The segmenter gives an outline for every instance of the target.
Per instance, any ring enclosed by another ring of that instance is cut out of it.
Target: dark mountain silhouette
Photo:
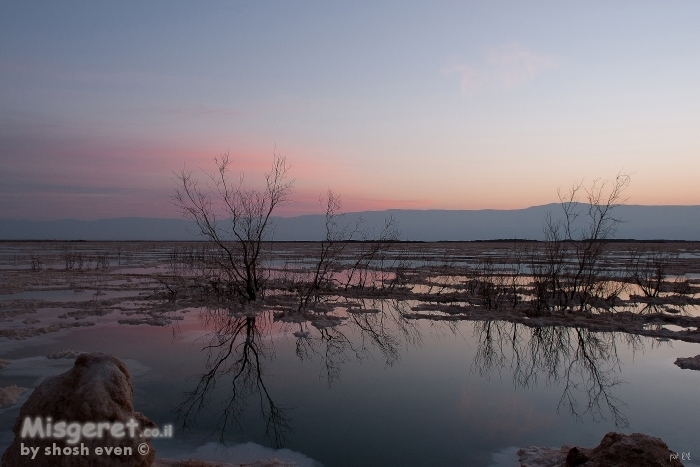
[[[353,225],[361,218],[365,229],[378,233],[382,229],[387,218],[393,217],[400,232],[402,240],[425,241],[457,241],[507,239],[513,238],[538,240],[543,238],[542,229],[547,211],[557,217],[561,209],[559,205],[551,204],[515,210],[398,210],[372,211],[344,214],[342,222]],[[193,223],[183,219],[131,218],[116,218],[87,221],[70,219],[50,221],[0,220],[0,239],[5,240],[193,240],[202,239]],[[623,239],[656,240],[700,240],[700,206],[651,206],[625,205],[615,209],[615,216],[623,221],[619,226],[616,238]],[[319,214],[274,219],[275,229],[274,239],[284,241],[305,241],[322,240],[324,233],[324,216]]]

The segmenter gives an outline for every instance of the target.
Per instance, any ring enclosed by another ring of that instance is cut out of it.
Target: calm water
[[[73,360],[48,360],[45,355],[65,349],[108,352],[124,359],[132,370],[136,408],[158,424],[176,423],[174,440],[154,443],[160,455],[170,456],[203,454],[223,437],[229,447],[251,442],[246,448],[283,447],[328,466],[380,465],[385,466],[490,466],[500,458],[514,460],[511,448],[530,445],[559,446],[563,444],[596,445],[607,431],[642,432],[663,438],[674,451],[696,452],[700,444],[697,422],[700,412],[697,396],[700,373],[673,366],[674,358],[700,355],[700,345],[566,329],[545,328],[538,331],[506,323],[402,321],[391,302],[375,302],[366,307],[383,310],[376,314],[343,315],[343,325],[320,330],[309,323],[285,323],[274,320],[271,312],[259,312],[254,318],[223,310],[192,309],[178,314],[185,318],[168,327],[116,324],[117,314],[102,316],[96,326],[65,330],[25,341],[0,341],[0,356],[13,362],[0,373],[0,385],[35,386],[44,375],[65,371]],[[217,375],[215,391],[204,393],[205,408],[192,413],[193,428],[184,430],[175,410],[197,386],[209,363],[218,360],[201,349],[220,337],[227,346],[232,330],[240,331],[232,356],[223,363],[233,371]],[[3,445],[10,444],[12,426],[18,407],[0,412]],[[238,394],[227,426],[221,427],[222,408],[230,404],[234,386]],[[243,369],[250,378],[234,380],[234,373],[242,368],[234,363],[247,355],[251,360]],[[227,455],[244,455],[234,447]]]
[[[174,304],[149,298],[157,284],[152,277],[164,271],[172,248],[162,244],[87,245],[3,245],[0,249],[0,331],[11,337],[15,331],[84,322],[93,326],[63,329],[18,340],[0,337],[0,357],[12,362],[0,372],[0,388],[13,384],[33,389],[47,376],[70,369],[73,359],[49,359],[45,356],[63,350],[107,352],[124,360],[132,373],[135,407],[159,425],[174,423],[174,439],[153,441],[159,456],[248,462],[274,456],[306,466],[514,466],[516,448],[531,445],[559,447],[564,444],[595,446],[608,431],[641,432],[664,439],[673,451],[691,452],[693,463],[700,465],[699,401],[700,372],[678,369],[673,360],[700,354],[700,345],[571,329],[548,328],[534,329],[502,322],[405,320],[400,312],[410,311],[411,302],[356,300],[352,308],[374,313],[348,313],[344,306],[291,322],[265,310],[200,308],[179,309]],[[18,405],[0,411],[0,451],[12,441],[11,429],[19,411]],[[63,271],[63,257],[80,252],[91,270]],[[232,351],[212,376],[213,391],[200,391],[203,376],[220,360],[218,350]],[[303,259],[307,246],[291,244],[282,253]],[[475,246],[464,254],[462,246],[446,245],[462,255],[484,253]],[[31,271],[28,264],[39,256],[43,270]]]

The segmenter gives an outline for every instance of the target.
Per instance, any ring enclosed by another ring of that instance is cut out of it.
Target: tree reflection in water
[[[371,357],[373,348],[381,354],[387,366],[391,366],[400,359],[400,351],[403,346],[419,346],[423,341],[416,322],[404,318],[402,313],[405,307],[405,302],[397,300],[361,300],[350,303],[346,301],[343,305],[347,310],[347,319],[343,321],[343,326],[325,327],[324,321],[318,322],[313,314],[305,314],[309,320],[297,324],[299,328],[294,334],[296,341],[296,354],[302,360],[308,360],[318,356],[322,363],[322,371],[330,387],[340,379],[340,371],[342,364],[352,359],[361,360]],[[357,335],[356,341],[351,340],[347,335]],[[314,333],[312,327],[318,329]],[[285,319],[286,315],[279,318]]]
[[[478,347],[474,362],[474,366],[481,376],[489,376],[492,372],[508,368],[512,371],[514,386],[526,388],[536,386],[542,377],[545,384],[563,386],[563,391],[556,410],[567,409],[572,416],[579,420],[589,414],[594,421],[606,420],[608,414],[618,428],[628,427],[628,422],[621,409],[624,404],[612,391],[622,383],[617,377],[621,365],[617,350],[618,343],[624,343],[635,351],[642,348],[641,337],[629,334],[594,332],[581,328],[565,327],[549,327],[531,328],[521,324],[498,321],[483,321],[474,323],[474,331],[478,341]],[[579,397],[583,400],[583,404],[579,404]]]
[[[219,410],[215,426],[222,439],[227,428],[233,424],[241,425],[243,413],[251,399],[256,399],[266,427],[266,436],[275,447],[282,447],[291,429],[291,421],[285,409],[275,403],[265,384],[265,367],[275,356],[273,344],[273,323],[279,320],[283,333],[294,337],[296,354],[300,360],[320,359],[322,375],[330,386],[340,380],[342,365],[351,360],[360,360],[381,355],[388,367],[399,361],[404,347],[421,345],[423,340],[418,320],[404,317],[410,312],[409,302],[399,300],[354,300],[332,303],[336,310],[343,309],[342,313],[249,311],[243,312],[221,308],[208,309],[200,315],[205,325],[213,329],[206,337],[206,372],[201,375],[195,389],[187,393],[178,410],[184,427],[192,426],[201,410],[208,404],[217,385],[224,381],[230,390]],[[617,348],[621,342],[637,350],[643,345],[640,337],[621,333],[592,332],[581,328],[551,327],[532,328],[519,324],[499,321],[473,321],[473,327],[478,346],[473,365],[482,378],[509,369],[516,387],[530,388],[540,384],[563,386],[563,391],[556,411],[564,408],[577,420],[589,415],[595,421],[605,420],[609,415],[617,427],[627,427],[627,420],[621,410],[624,403],[614,395],[614,390],[622,382],[616,377],[621,368]],[[430,321],[432,330],[455,335],[461,332],[459,321]]]
[[[227,427],[233,422],[240,426],[243,411],[249,398],[257,396],[261,412],[266,424],[266,435],[276,448],[282,446],[291,427],[285,409],[275,404],[265,384],[264,377],[264,363],[271,360],[274,356],[271,335],[272,319],[270,313],[241,313],[222,308],[205,310],[201,316],[205,326],[213,326],[213,331],[207,335],[206,356],[206,372],[201,376],[195,389],[185,394],[185,399],[178,409],[178,415],[182,420],[183,428],[191,427],[200,411],[207,405],[221,377],[231,375],[229,394],[220,409],[218,418],[215,425],[215,431],[219,431],[222,441]]]

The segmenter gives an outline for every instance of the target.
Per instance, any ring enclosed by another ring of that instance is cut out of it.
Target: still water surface
[[[332,328],[327,321],[285,323],[275,319],[272,312],[193,308],[177,314],[183,318],[168,326],[117,324],[117,315],[100,316],[93,327],[70,329],[22,341],[0,341],[0,356],[13,362],[0,373],[0,384],[33,387],[46,375],[59,373],[71,367],[73,360],[48,360],[45,355],[65,349],[108,352],[128,362],[135,389],[134,406],[159,425],[175,423],[175,438],[153,443],[160,456],[191,456],[208,443],[224,441],[228,447],[251,442],[255,445],[292,450],[326,466],[474,466],[513,465],[515,446],[597,445],[607,431],[641,432],[664,439],[673,451],[691,452],[700,459],[699,402],[700,372],[678,369],[673,360],[700,354],[700,345],[561,328],[534,329],[502,322],[453,322],[401,319],[394,301],[367,304],[380,312],[357,314],[335,311],[342,323]],[[217,351],[209,355],[204,346],[221,343],[232,352],[219,368],[231,370],[213,373],[214,390],[196,391],[202,376],[219,360]],[[0,412],[2,450],[11,440],[11,428],[19,409],[15,407]],[[205,402],[201,410],[195,405],[186,418],[177,407],[187,408],[188,394]],[[194,424],[183,430],[183,420]]]

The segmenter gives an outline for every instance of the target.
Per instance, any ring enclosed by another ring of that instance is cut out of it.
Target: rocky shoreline
[[[683,465],[679,459],[678,453],[673,453],[661,439],[638,433],[627,435],[614,432],[610,432],[605,435],[598,446],[590,449],[568,445],[563,446],[559,449],[538,447],[530,447],[519,450],[517,454],[520,467],[635,467],[645,466],[649,467],[664,466],[678,467]]]

